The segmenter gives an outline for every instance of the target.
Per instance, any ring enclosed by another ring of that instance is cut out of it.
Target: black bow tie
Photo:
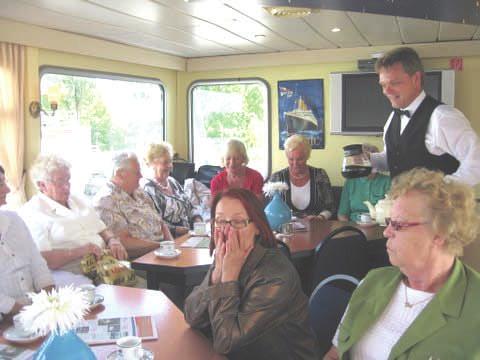
[[[395,115],[400,116],[404,115],[410,118],[410,116],[411,116],[409,111],[407,110],[403,110],[396,108],[393,109],[393,110],[395,114]]]

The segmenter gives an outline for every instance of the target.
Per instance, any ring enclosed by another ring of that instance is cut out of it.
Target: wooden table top
[[[377,225],[368,227],[360,226],[352,222],[345,222],[333,220],[329,221],[315,220],[304,222],[307,227],[307,231],[301,232],[296,232],[293,236],[280,238],[289,246],[292,256],[308,256],[323,239],[332,231],[342,226],[350,225],[360,229],[366,236],[368,240],[375,240],[384,238],[383,234],[384,228]],[[195,268],[204,268],[213,262],[213,257],[210,256],[209,249],[185,248],[179,246],[187,239],[184,237],[176,239],[177,246],[182,252],[180,256],[174,259],[163,259],[156,256],[153,251],[133,261],[133,267],[137,269],[147,270],[153,267],[159,270],[177,269],[190,270],[195,270]],[[344,233],[339,236],[346,236],[350,233]]]
[[[200,359],[225,359],[224,357],[214,352],[210,341],[198,332],[190,328],[184,319],[183,313],[161,292],[152,290],[140,289],[106,285],[99,285],[96,292],[104,296],[104,302],[90,314],[87,318],[102,318],[149,315],[153,316],[158,334],[158,339],[144,341],[142,346],[152,351],[155,359]],[[117,347],[113,345],[96,345],[91,347],[99,359],[104,359]],[[37,348],[43,341],[39,340],[27,346],[32,349]],[[11,324],[4,321],[0,326],[0,334]],[[8,342],[0,336],[0,344]]]

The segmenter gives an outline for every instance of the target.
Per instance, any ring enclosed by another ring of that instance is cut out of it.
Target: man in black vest
[[[389,170],[392,177],[415,167],[424,167],[434,170],[439,170],[462,182],[474,185],[480,182],[480,143],[477,135],[466,118],[459,110],[438,101],[424,92],[423,87],[424,73],[421,61],[415,50],[407,47],[401,47],[392,50],[377,60],[376,70],[379,75],[379,82],[384,94],[390,100],[393,110],[384,126],[384,152],[370,154],[372,165],[380,170]]]

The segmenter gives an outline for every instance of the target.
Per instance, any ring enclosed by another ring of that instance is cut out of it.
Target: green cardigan
[[[470,268],[457,259],[451,275],[443,287],[419,315],[401,337],[391,351],[388,360],[399,359],[442,360],[453,359],[480,359],[480,274]],[[359,341],[368,328],[374,324],[381,315],[389,303],[403,276],[397,267],[390,267],[373,270],[368,274],[361,285],[353,294],[349,304],[348,311],[339,329],[338,342],[338,352],[341,359],[349,359],[349,351],[355,343]]]

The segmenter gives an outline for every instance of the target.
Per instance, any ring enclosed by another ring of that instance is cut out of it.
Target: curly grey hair
[[[38,189],[38,182],[41,181],[43,182],[51,180],[51,176],[54,171],[61,169],[65,169],[69,171],[71,167],[70,163],[57,155],[53,154],[48,155],[39,155],[34,162],[30,170],[30,176],[34,184]]]
[[[113,175],[114,177],[118,170],[126,169],[130,169],[131,167],[131,162],[135,160],[138,164],[139,163],[137,155],[133,152],[130,152],[126,151],[124,152],[120,152],[115,154],[112,159],[113,166],[112,173],[112,177]]]

